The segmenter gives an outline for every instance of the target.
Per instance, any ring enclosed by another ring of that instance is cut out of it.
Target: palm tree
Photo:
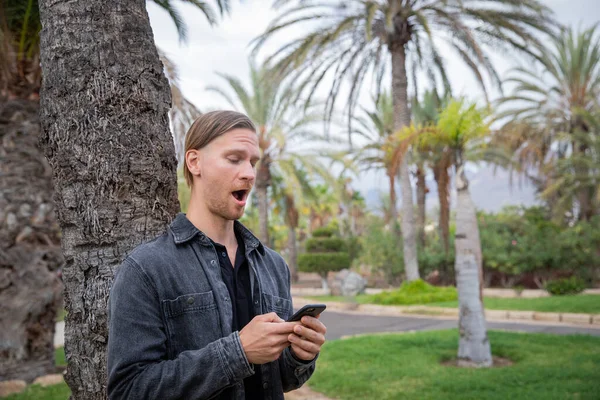
[[[463,101],[453,100],[441,112],[436,127],[420,137],[423,142],[436,146],[447,146],[451,151],[453,156],[457,194],[455,247],[456,253],[455,267],[457,287],[459,294],[459,325],[460,337],[458,355],[459,365],[470,366],[490,366],[492,362],[490,346],[487,334],[481,294],[482,270],[482,256],[480,239],[475,207],[469,192],[469,184],[465,171],[465,165],[468,159],[479,158],[484,154],[482,139],[489,134],[489,125],[486,121],[487,112]]]
[[[558,37],[554,39],[550,48],[539,48],[537,58],[540,69],[533,69],[529,66],[513,69],[512,76],[508,81],[514,84],[513,93],[501,99],[500,105],[507,107],[497,118],[509,118],[497,136],[497,141],[505,145],[515,153],[515,160],[522,172],[533,179],[543,197],[551,203],[556,214],[562,219],[567,211],[581,220],[587,220],[600,213],[600,209],[594,206],[598,186],[593,186],[593,168],[581,162],[573,162],[568,159],[581,159],[594,152],[592,143],[597,132],[592,127],[593,115],[600,107],[600,40],[595,26],[576,33],[570,28],[564,29]],[[560,174],[556,167],[560,162],[564,174]],[[565,180],[570,180],[572,185],[564,185]],[[566,165],[572,166],[571,170],[565,170]],[[579,178],[572,182],[574,176]],[[537,169],[538,176],[534,175]]]
[[[268,188],[273,184],[273,171],[274,167],[286,182],[293,180],[299,182],[298,168],[302,168],[310,174],[315,174],[327,180],[330,174],[318,161],[314,150],[295,151],[294,146],[305,143],[310,139],[314,140],[316,145],[318,141],[323,141],[324,137],[314,133],[309,125],[323,119],[316,104],[310,105],[304,109],[299,105],[297,89],[292,85],[283,85],[280,79],[270,79],[268,67],[257,67],[251,60],[250,65],[250,88],[246,88],[238,78],[227,74],[218,74],[229,86],[229,91],[213,86],[208,89],[222,96],[231,106],[244,112],[257,125],[261,158],[257,166],[257,173],[255,185],[259,211],[259,237],[264,244],[269,244],[268,220],[269,216]],[[235,97],[230,96],[231,90]]]
[[[53,197],[52,170],[37,146],[40,134],[39,111],[39,96],[42,74],[40,66],[40,14],[37,0],[3,0],[0,5],[0,170],[7,172],[0,181],[0,208],[3,222],[0,227],[0,273],[10,285],[1,285],[0,301],[3,305],[0,320],[3,327],[0,339],[6,345],[0,363],[0,380],[15,378],[28,380],[54,371],[54,358],[53,343],[55,315],[61,301],[62,286],[57,273],[64,261],[60,249],[60,233],[54,209]],[[184,26],[170,0],[158,0],[155,2],[171,13],[181,33]],[[204,3],[193,0],[188,3],[198,5],[213,17],[217,14]],[[228,11],[228,0],[217,0],[223,12]],[[65,283],[70,279],[67,267],[63,275]],[[76,312],[66,318],[70,322]],[[88,359],[98,359],[95,354]],[[30,308],[21,305],[30,304]]]
[[[292,282],[298,282],[298,269],[297,264],[298,246],[297,231],[300,221],[300,212],[301,208],[310,202],[315,196],[313,189],[309,181],[309,175],[301,166],[293,162],[291,166],[294,170],[292,174],[280,175],[276,169],[272,175],[273,184],[271,188],[271,192],[275,205],[275,211],[283,215],[283,219],[288,228],[288,264],[290,271]]]
[[[484,73],[499,85],[500,81],[483,44],[529,52],[530,43],[540,43],[534,32],[550,32],[554,24],[549,9],[536,0],[492,0],[485,2],[476,0],[450,1],[351,0],[340,2],[336,0],[307,1],[277,0],[274,6],[283,8],[281,13],[255,42],[255,49],[259,49],[267,40],[289,27],[304,27],[306,34],[280,47],[267,61],[274,61],[278,72],[292,80],[305,79],[305,89],[312,94],[328,74],[334,78],[325,107],[329,118],[333,113],[336,99],[345,77],[350,78],[350,89],[347,105],[348,113],[352,114],[358,99],[363,81],[367,75],[371,76],[379,93],[390,65],[394,114],[394,129],[398,130],[410,124],[407,65],[410,70],[415,93],[417,71],[425,71],[432,81],[441,81],[446,88],[450,86],[444,67],[444,60],[438,51],[438,42],[446,42],[472,72],[487,96]],[[414,224],[412,192],[406,157],[402,157],[399,171],[402,194],[402,229],[405,264],[409,280],[418,278],[417,252]]]
[[[389,222],[391,222],[393,231],[399,236],[401,235],[398,223],[398,216],[396,206],[397,202],[396,191],[396,178],[398,174],[398,163],[387,150],[391,136],[394,132],[393,109],[393,105],[392,96],[384,91],[375,102],[375,110],[369,111],[363,108],[365,116],[359,116],[355,118],[356,126],[355,133],[368,140],[364,146],[356,152],[356,160],[358,164],[362,166],[365,171],[374,168],[379,168],[384,170],[388,179],[389,197]]]
[[[160,59],[164,67],[164,71],[170,85],[172,101],[172,105],[169,114],[170,124],[174,142],[176,157],[178,161],[178,169],[182,167],[185,156],[185,136],[190,126],[201,114],[200,110],[183,95],[180,85],[180,81],[177,67],[167,56],[161,49],[157,48]]]
[[[427,163],[433,172],[434,179],[436,183],[438,191],[438,199],[440,208],[438,225],[446,253],[449,251],[449,232],[450,204],[449,199],[450,181],[449,170],[452,165],[452,153],[448,147],[444,146],[425,146],[421,145],[416,148],[414,152],[421,158],[423,163]],[[413,100],[411,110],[414,122],[417,127],[423,128],[429,126],[433,126],[437,123],[441,109],[447,104],[450,98],[450,93],[447,92],[444,96],[440,97],[435,89],[425,92],[421,101],[416,96]],[[419,201],[419,212],[421,215],[419,219],[424,225],[425,217],[424,205]],[[419,229],[423,229],[423,225],[419,225]]]
[[[332,221],[335,216],[339,214],[340,208],[340,202],[339,193],[333,185],[317,184],[312,187],[313,197],[308,205],[308,214],[309,218],[308,229],[309,234],[315,230],[327,226]]]

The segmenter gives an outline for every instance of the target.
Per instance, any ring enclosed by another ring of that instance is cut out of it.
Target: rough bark
[[[456,233],[455,239],[456,259],[455,267],[457,287],[459,296],[459,337],[458,362],[459,366],[487,367],[492,365],[491,349],[487,334],[485,318],[482,300],[480,295],[481,291],[480,285],[481,279],[481,250],[480,239],[474,203],[473,203],[469,192],[467,179],[465,175],[463,165],[459,162],[457,166],[456,176],[457,198]]]
[[[269,215],[269,211],[268,188],[271,182],[270,170],[268,162],[262,159],[258,167],[255,188],[255,190],[257,197],[259,216],[259,238],[264,245],[270,246],[269,239],[269,231],[268,227]]]
[[[425,178],[425,172],[424,163],[420,162],[417,166],[416,176],[417,180],[416,184],[417,190],[417,207],[418,205],[417,221],[418,243],[424,250],[425,246],[425,232],[426,210],[426,198],[427,188]]]
[[[290,271],[292,284],[298,282],[297,255],[297,241],[296,228],[291,226],[290,225],[288,232],[288,242],[289,258],[288,263]]]
[[[30,381],[39,376],[55,372],[53,337],[57,310],[62,301],[62,284],[58,276],[58,270],[63,261],[60,249],[60,231],[56,222],[52,200],[51,169],[37,146],[40,130],[38,117],[39,103],[34,100],[11,100],[0,103],[0,305],[0,380],[20,379]]]
[[[259,186],[261,187],[256,187],[255,192],[257,196],[259,212],[259,238],[264,245],[269,246],[268,218],[268,200],[267,187],[263,186]]]
[[[390,208],[390,221],[389,221],[392,225],[393,232],[395,233],[398,238],[400,238],[402,233],[400,229],[400,225],[398,219],[398,215],[396,207],[397,199],[396,195],[395,182],[396,178],[392,173],[388,171],[387,175],[388,175],[389,184]]]
[[[297,254],[298,254],[297,247],[297,238],[296,231],[299,221],[299,213],[296,207],[294,199],[292,195],[287,194],[285,198],[286,206],[286,222],[288,226],[288,245],[289,257],[288,264],[291,276],[291,281],[294,283],[298,281]]]
[[[588,221],[596,214],[593,206],[594,200],[594,189],[587,184],[582,184],[577,194],[578,206],[579,204],[578,220],[583,221]],[[576,163],[575,171],[580,180],[584,182],[589,181],[589,171],[587,167],[581,163]],[[575,155],[580,157],[586,154],[588,150],[588,145],[581,143],[582,144],[573,143],[573,147]],[[584,127],[580,127],[582,131],[586,132],[589,130]]]
[[[415,222],[412,190],[408,168],[407,157],[403,157],[400,165],[399,172],[402,201],[402,206],[401,225],[403,241],[403,254],[407,281],[419,279],[419,273],[417,255],[417,248],[415,226]],[[390,51],[392,55],[392,88],[394,112],[394,128],[398,130],[410,124],[410,111],[408,105],[407,80],[406,67],[406,57],[404,43],[398,43],[390,45]]]
[[[445,149],[440,158],[437,162],[433,169],[434,173],[434,178],[436,182],[438,190],[438,198],[440,206],[438,225],[446,254],[449,252],[449,231],[450,209],[449,189],[450,181],[448,170],[450,166],[450,153]]]
[[[65,378],[72,391],[72,399],[105,399],[106,388],[107,301],[115,270],[127,253],[137,245],[160,234],[179,209],[177,196],[175,151],[169,130],[168,112],[170,105],[170,91],[155,47],[144,0],[133,0],[126,3],[116,0],[40,0],[40,10],[43,29],[41,33],[41,61],[44,77],[41,95],[42,144],[53,171],[56,212],[62,231],[62,245],[65,262],[63,273],[66,309],[65,348],[68,366]]]

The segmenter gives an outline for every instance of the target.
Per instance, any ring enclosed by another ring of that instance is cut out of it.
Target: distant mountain
[[[499,169],[495,171],[489,166],[483,166],[476,169],[469,170],[467,174],[470,181],[470,189],[473,200],[478,209],[492,212],[496,212],[506,205],[532,205],[536,203],[535,195],[533,186],[524,181],[520,183],[518,178],[513,177],[513,183],[511,187],[509,172]],[[365,198],[367,207],[371,210],[375,210],[379,207],[381,193],[388,194],[387,180],[382,179],[370,179],[370,182],[379,181],[383,186],[375,187],[358,188]],[[437,189],[435,182],[432,178],[427,180],[428,192],[426,200],[428,209],[439,208]],[[451,207],[455,205],[456,192],[452,186],[451,191]],[[400,199],[397,206],[401,205]]]

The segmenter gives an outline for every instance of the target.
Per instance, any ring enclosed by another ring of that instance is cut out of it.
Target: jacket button
[[[268,382],[263,382],[263,389],[268,389],[269,386]]]
[[[214,260],[212,260],[210,261],[211,265],[215,265],[216,263],[216,261]]]
[[[195,300],[194,299],[193,297],[189,297],[187,300],[187,303],[191,305],[192,304],[193,304]]]

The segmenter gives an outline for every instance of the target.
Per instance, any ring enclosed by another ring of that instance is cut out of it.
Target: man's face
[[[201,199],[211,213],[227,220],[237,220],[243,215],[249,193],[254,183],[256,174],[255,167],[261,156],[256,133],[248,129],[239,128],[230,131],[215,139],[203,148],[197,151],[197,163],[199,175],[190,169],[194,175],[194,191],[198,190]]]

